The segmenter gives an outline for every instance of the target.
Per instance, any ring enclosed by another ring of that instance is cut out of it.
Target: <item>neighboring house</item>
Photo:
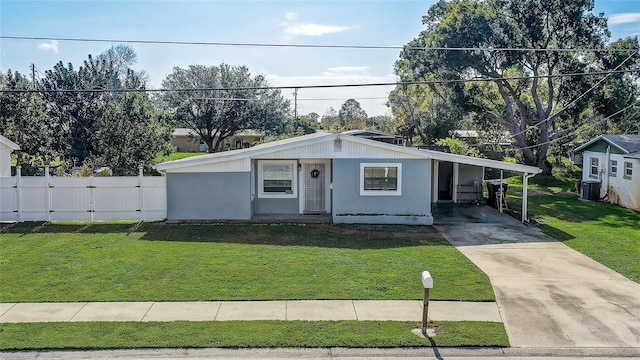
[[[574,154],[583,156],[580,162],[583,166],[582,181],[597,181],[600,185],[600,197],[612,203],[640,211],[640,135],[601,135],[574,149]]]
[[[0,134],[0,177],[6,177],[11,176],[11,152],[14,151],[20,150],[20,146]]]
[[[176,151],[183,152],[207,152],[207,147],[194,130],[186,128],[176,128],[172,135],[171,144],[175,147]],[[220,150],[224,151],[245,148],[249,147],[253,145],[264,138],[263,134],[254,130],[243,130],[237,132],[233,135],[225,140]]]
[[[469,202],[482,195],[484,168],[488,167],[522,173],[524,177],[523,219],[526,219],[526,191],[528,178],[542,171],[535,167],[399,146],[343,133],[319,132],[312,134],[257,145],[251,148],[209,154],[159,164],[155,167],[167,177],[167,218],[171,221],[196,220],[245,220],[264,215],[331,214],[334,223],[433,224],[432,202]]]

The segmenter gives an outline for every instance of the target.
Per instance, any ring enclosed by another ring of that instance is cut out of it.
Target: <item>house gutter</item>
[[[530,178],[536,175],[536,174],[523,173],[523,187],[522,208],[522,215],[521,222],[526,224],[528,216],[527,212],[528,206],[528,182],[529,178]]]

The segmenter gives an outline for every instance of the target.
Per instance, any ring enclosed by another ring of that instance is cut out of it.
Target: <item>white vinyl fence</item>
[[[112,177],[62,177],[52,176],[47,175],[37,177],[27,176],[0,177],[0,221],[38,221],[71,220],[91,221],[106,220],[154,220],[165,219],[167,211],[166,192],[166,178],[162,176]]]

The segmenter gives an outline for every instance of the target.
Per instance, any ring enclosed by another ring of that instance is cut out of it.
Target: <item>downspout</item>
[[[602,183],[604,188],[605,188],[605,193],[603,197],[601,197],[601,201],[607,198],[609,194],[609,182],[610,160],[610,145],[607,146],[605,164],[604,163],[602,175],[604,179],[602,179]],[[605,178],[606,180],[606,186],[605,183]]]
[[[524,173],[523,176],[523,186],[522,207],[522,216],[521,221],[522,223],[526,223],[528,218],[528,212],[527,214],[528,206],[528,182],[529,178],[530,178],[536,175],[537,174],[532,174]]]

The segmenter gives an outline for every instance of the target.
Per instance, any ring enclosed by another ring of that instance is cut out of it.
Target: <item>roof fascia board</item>
[[[511,163],[489,159],[477,158],[463,155],[446,153],[429,150],[420,150],[423,151],[432,153],[432,158],[436,160],[447,161],[492,168],[517,172],[521,173],[536,174],[541,173],[542,169],[533,166]]]
[[[20,146],[14,142],[10,140],[2,135],[0,135],[0,143],[5,145],[10,148],[10,149],[15,151],[20,150]]]

